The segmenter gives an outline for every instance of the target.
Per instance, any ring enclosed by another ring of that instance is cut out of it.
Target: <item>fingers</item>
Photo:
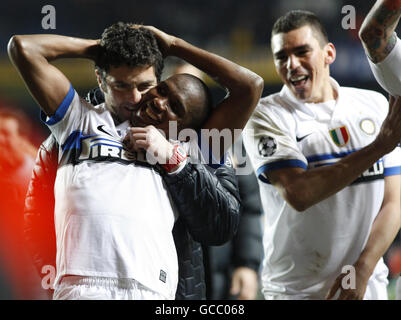
[[[127,149],[131,151],[135,151],[137,152],[142,150],[140,149],[146,147],[146,140],[147,142],[148,129],[144,128],[138,128],[140,127],[136,128],[130,128],[127,133],[122,142]]]
[[[141,149],[146,150],[149,146],[149,144],[146,133],[138,133],[134,134],[129,134],[124,138],[123,143],[126,147],[129,150],[139,152],[137,151],[141,151]]]
[[[165,135],[153,126],[148,126],[146,127],[139,127],[129,128],[126,136],[123,140],[125,147],[130,151],[134,151],[138,152],[142,151],[146,151],[146,154],[150,156],[153,164],[155,158],[159,164],[163,164],[171,158],[173,151],[174,146],[165,138]]]
[[[362,300],[364,295],[358,290],[354,289],[342,289],[340,295],[337,300]]]
[[[149,132],[151,130],[156,129],[153,125],[149,125],[145,127],[133,127],[129,128],[129,132],[134,133]]]
[[[246,282],[248,283],[243,283],[243,285],[240,294],[238,298],[240,300],[252,300],[256,298],[257,292],[257,284],[255,287],[254,283]]]
[[[238,297],[238,300],[251,300],[256,298],[258,287],[258,278],[257,273],[253,270],[249,268],[245,267],[239,267],[234,271],[232,276],[230,294]]]
[[[328,294],[326,297],[326,300],[330,300],[335,298],[336,295],[338,295],[337,300],[362,300],[364,295],[365,290],[363,290],[363,288],[362,284],[357,284],[359,285],[355,288],[344,289],[341,284],[343,277],[344,276],[339,276],[335,281]]]
[[[326,300],[334,299],[333,298],[339,289],[340,289],[341,285],[341,281],[342,277],[340,275],[335,281],[326,297]]]
[[[235,296],[239,294],[241,289],[241,282],[239,277],[235,277],[235,275],[232,279],[231,285],[230,292],[231,295]]]

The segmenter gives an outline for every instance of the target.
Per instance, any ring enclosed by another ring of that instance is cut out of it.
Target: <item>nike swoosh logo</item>
[[[110,133],[106,132],[103,128],[104,125],[99,125],[97,128],[98,130],[112,137],[113,137]]]
[[[306,138],[307,137],[313,133],[309,133],[311,134],[308,134],[304,136],[300,137],[296,136],[296,141],[299,142]]]

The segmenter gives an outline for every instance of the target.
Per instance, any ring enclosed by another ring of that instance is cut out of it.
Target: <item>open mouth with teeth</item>
[[[302,87],[304,86],[309,78],[309,76],[305,75],[298,75],[294,76],[290,76],[292,77],[289,79],[291,84],[295,87],[297,88]]]
[[[160,120],[160,114],[155,112],[155,111],[152,105],[151,104],[147,104],[144,111],[147,116],[151,119],[157,122],[161,121]]]
[[[155,111],[150,102],[148,103],[144,103],[142,104],[138,107],[133,110],[134,111],[132,115],[133,123],[138,126],[155,125],[159,124],[161,121],[161,115]]]

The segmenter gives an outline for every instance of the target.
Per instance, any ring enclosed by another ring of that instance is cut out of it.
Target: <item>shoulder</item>
[[[280,127],[287,126],[294,122],[293,111],[294,109],[283,98],[280,93],[276,93],[271,95],[261,98],[257,106],[248,123],[247,127],[253,127],[262,125],[268,123],[272,124],[273,123]]]
[[[271,112],[282,113],[286,113],[290,111],[289,105],[285,100],[280,92],[265,96],[260,99],[256,109],[257,110],[261,112]]]
[[[94,105],[92,104],[82,97],[79,97],[79,103],[85,107],[86,108],[90,110],[92,110],[98,113],[102,113],[103,112],[108,111],[105,105],[105,103],[97,104],[99,105]]]
[[[383,103],[387,103],[387,99],[382,93],[372,90],[358,88],[350,87],[341,87],[342,92],[346,94],[348,97],[352,97],[357,98],[361,100],[364,100],[366,103],[371,104],[376,102]]]
[[[349,87],[342,87],[341,89],[344,96],[348,99],[352,99],[352,104],[356,103],[360,105],[365,111],[369,109],[376,113],[381,114],[386,114],[388,110],[388,100],[383,94],[376,91],[364,89]]]

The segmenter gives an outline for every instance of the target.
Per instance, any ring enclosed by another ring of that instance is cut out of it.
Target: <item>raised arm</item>
[[[401,16],[401,0],[377,0],[375,4],[366,17],[361,27],[359,34],[366,53],[372,62],[377,63],[385,59],[394,47],[398,38],[394,32],[399,20]]]
[[[8,53],[11,60],[21,75],[32,95],[45,113],[49,116],[53,115],[65,97],[70,87],[70,82],[61,71],[49,62],[59,58],[95,58],[98,41],[55,35],[15,35],[10,40],[8,46]]]
[[[278,190],[281,195],[292,207],[298,211],[303,211],[343,189],[357,179],[362,173],[368,169],[380,158],[394,149],[399,142],[401,135],[401,97],[395,99],[391,96],[389,111],[388,115],[382,126],[381,131],[373,142],[364,148],[349,155],[332,165],[305,170],[301,168],[289,168],[273,170],[267,173],[270,181]]]
[[[169,35],[153,27],[147,27],[156,35],[162,50],[165,56],[171,55],[181,58],[206,73],[210,76],[226,89],[228,93],[223,101],[219,103],[203,127],[205,129],[230,129],[234,138],[234,129],[242,129],[249,119],[259,100],[263,90],[264,83],[262,78],[253,72],[241,66],[222,57],[192,45],[182,39]]]

